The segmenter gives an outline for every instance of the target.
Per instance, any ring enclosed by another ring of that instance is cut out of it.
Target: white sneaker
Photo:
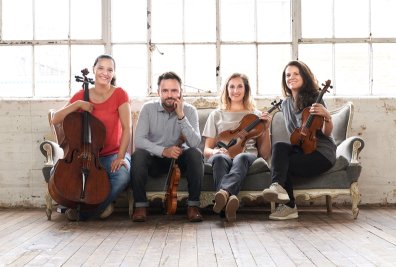
[[[235,222],[236,220],[236,212],[239,207],[239,202],[238,198],[234,195],[230,196],[225,209],[225,215],[228,222]]]
[[[266,201],[271,202],[281,203],[284,204],[290,201],[290,199],[285,189],[280,185],[276,182],[274,183],[272,183],[268,189],[264,189],[263,192],[263,196]]]
[[[220,213],[223,210],[226,205],[229,198],[229,193],[226,191],[222,189],[220,189],[215,195],[215,202],[213,207],[213,211],[216,213]]]
[[[285,220],[294,219],[298,218],[298,213],[296,204],[294,208],[290,208],[289,206],[282,204],[280,204],[273,213],[270,214],[269,219],[274,220]]]
[[[106,208],[100,215],[99,217],[102,219],[104,219],[108,217],[113,213],[114,209],[114,204],[112,203],[110,203]]]

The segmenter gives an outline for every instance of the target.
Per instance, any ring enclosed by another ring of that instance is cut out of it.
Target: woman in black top
[[[298,213],[293,192],[292,177],[308,177],[315,176],[324,172],[331,168],[334,164],[336,159],[336,145],[331,135],[333,127],[331,116],[322,99],[321,103],[314,103],[319,94],[319,87],[315,78],[308,66],[300,61],[291,61],[286,66],[283,72],[282,79],[282,86],[285,99],[282,103],[281,109],[284,115],[285,123],[289,136],[293,133],[296,128],[301,127],[302,121],[301,116],[304,108],[310,107],[309,112],[314,115],[322,116],[324,120],[322,128],[316,132],[317,142],[317,149],[313,152],[305,155],[299,146],[283,142],[278,142],[272,145],[271,173],[272,181],[271,186],[263,191],[263,197],[268,201],[281,203],[269,218],[273,220],[285,220],[298,218]]]

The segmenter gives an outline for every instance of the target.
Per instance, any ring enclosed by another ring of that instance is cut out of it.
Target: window
[[[191,95],[216,93],[221,90],[224,82],[232,72],[241,72],[248,75],[255,96],[272,96],[280,94],[281,74],[286,63],[293,59],[302,60],[310,66],[320,82],[331,79],[334,86],[331,95],[394,95],[395,82],[391,77],[391,73],[396,67],[396,28],[389,26],[396,23],[392,11],[396,9],[396,2],[392,0],[248,0],[153,0],[141,1],[119,0],[39,0],[1,0],[0,53],[3,62],[10,63],[1,65],[0,97],[69,97],[81,88],[81,84],[75,82],[74,75],[80,75],[80,69],[87,68],[91,71],[96,56],[103,53],[112,54],[116,61],[116,73],[117,83],[129,92],[132,97],[155,95],[157,90],[157,78],[163,72],[173,70],[181,76],[185,93]]]

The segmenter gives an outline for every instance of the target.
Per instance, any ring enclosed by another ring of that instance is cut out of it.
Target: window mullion
[[[221,65],[220,61],[221,51],[221,42],[220,37],[221,33],[220,16],[220,0],[216,0],[216,71],[216,80],[217,92],[219,92],[221,87],[221,80],[220,71]]]
[[[110,0],[102,0],[102,39],[105,45],[105,53],[110,54],[112,54],[111,35],[111,5]]]
[[[152,92],[152,53],[151,34],[151,23],[152,25],[151,16],[151,10],[152,5],[151,0],[147,0],[147,43],[147,79],[148,85],[147,90],[147,95],[150,95]]]
[[[292,21],[291,25],[292,29],[292,58],[293,60],[298,59],[298,49],[299,39],[300,41],[302,36],[301,31],[302,33],[301,28],[302,27],[301,20],[301,0],[292,0],[291,3],[291,9]]]

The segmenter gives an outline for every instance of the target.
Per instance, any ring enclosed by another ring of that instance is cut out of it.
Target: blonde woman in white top
[[[244,179],[245,178],[249,168],[257,157],[269,158],[271,151],[270,137],[268,129],[272,118],[265,112],[261,112],[255,108],[251,95],[251,88],[247,76],[239,73],[234,73],[227,79],[221,94],[220,103],[220,107],[212,112],[209,116],[202,134],[202,136],[206,138],[205,142],[204,155],[212,165],[214,181],[216,188],[215,203],[213,208],[214,212],[220,213],[224,210],[227,221],[236,221],[236,212],[239,207],[239,201],[236,196],[239,192]],[[245,147],[245,151],[239,154],[232,159],[229,155],[227,149],[223,147],[220,148],[216,146],[216,138],[218,134],[224,131],[237,128],[240,122],[245,115],[251,113],[256,114],[260,119],[264,121],[264,130],[262,134],[255,139],[248,140]]]

